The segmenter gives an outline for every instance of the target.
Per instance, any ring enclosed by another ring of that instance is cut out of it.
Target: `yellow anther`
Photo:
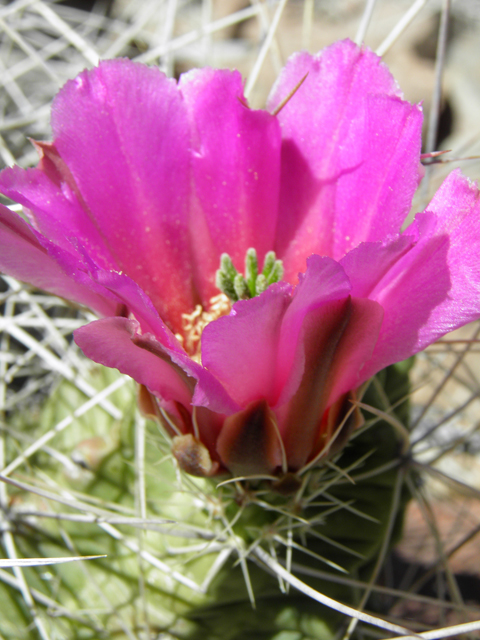
[[[182,313],[182,333],[181,340],[182,345],[191,358],[201,364],[201,338],[204,328],[211,322],[229,313],[231,309],[231,302],[225,294],[221,293],[213,297],[209,301],[209,305],[206,310],[200,305],[196,305],[195,309],[190,314]]]

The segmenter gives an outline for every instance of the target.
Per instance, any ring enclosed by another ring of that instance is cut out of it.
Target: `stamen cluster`
[[[231,304],[227,297],[222,293],[215,296],[210,299],[208,308],[204,309],[201,304],[196,306],[193,312],[182,314],[182,334],[175,334],[177,338],[190,356],[200,364],[201,360],[200,354],[201,350],[201,337],[203,330],[207,324],[230,312]]]

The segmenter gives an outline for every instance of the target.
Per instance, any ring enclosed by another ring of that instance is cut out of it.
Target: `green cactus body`
[[[107,554],[105,559],[25,569],[23,573],[36,601],[37,612],[52,639],[151,638],[194,640],[331,640],[348,619],[287,586],[262,565],[254,553],[258,545],[291,567],[292,573],[316,590],[351,606],[358,606],[363,590],[341,580],[368,580],[385,535],[396,478],[402,466],[401,443],[393,427],[382,420],[362,428],[330,463],[312,469],[301,478],[287,478],[282,484],[258,480],[217,486],[222,479],[197,479],[178,470],[169,452],[169,442],[154,423],[146,422],[135,413],[133,384],[128,382],[108,398],[123,414],[116,418],[99,405],[74,420],[52,440],[52,447],[36,454],[11,476],[62,498],[63,504],[30,492],[10,489],[9,520],[19,557],[48,557]],[[62,382],[39,412],[12,416],[12,426],[34,440],[72,414],[86,399],[71,382]],[[4,638],[39,637],[20,591],[3,580],[0,585],[3,608],[0,631]],[[377,385],[371,384],[362,401],[384,411],[408,393],[408,363],[392,366],[377,376]],[[96,367],[89,381],[100,390],[119,379],[117,373]],[[408,494],[403,488],[391,540],[398,538]],[[395,411],[398,419],[408,424],[408,402],[401,403]],[[10,461],[19,453],[15,438],[10,437],[7,452]],[[139,425],[146,430],[139,440]],[[392,467],[378,473],[389,462]]]

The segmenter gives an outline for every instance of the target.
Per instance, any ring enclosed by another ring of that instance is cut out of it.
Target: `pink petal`
[[[202,334],[202,363],[222,384],[232,399],[240,406],[244,407],[257,400],[266,399],[272,406],[276,400],[274,395],[278,345],[283,317],[291,299],[290,286],[283,284],[277,284],[271,286],[261,295],[250,300],[240,301],[235,304],[229,316],[225,316],[207,325]]]
[[[277,391],[277,406],[287,403],[297,390],[304,373],[305,355],[302,340],[305,319],[309,313],[324,306],[328,303],[340,300],[344,300],[349,296],[351,287],[349,281],[340,265],[331,259],[312,255],[307,261],[307,271],[299,276],[299,283],[295,290],[292,302],[287,311],[283,320],[277,358],[275,387]]]
[[[309,458],[318,435],[321,418],[327,406],[331,388],[330,371],[338,344],[346,328],[351,311],[349,297],[338,300],[331,300],[309,311],[305,316],[302,323],[302,332],[297,351],[297,361],[302,361],[303,369],[300,383],[289,403],[277,412],[280,418],[280,428],[290,469],[300,469]]]
[[[383,308],[375,301],[358,298],[351,298],[351,312],[347,326],[337,346],[329,375],[331,379],[328,403],[329,407],[334,403],[345,393],[351,390],[355,390],[365,379],[363,368],[370,359],[376,345],[381,329],[384,316]]]
[[[115,295],[119,302],[125,305],[128,314],[132,313],[140,324],[144,333],[152,333],[163,346],[169,349],[179,351],[183,351],[173,334],[160,317],[149,298],[138,285],[126,275],[109,271],[95,270],[88,275],[94,283],[98,284],[101,289]]]
[[[81,197],[71,175],[53,146],[42,143],[35,143],[42,155],[38,168],[24,170],[19,167],[8,168],[0,173],[0,190],[11,199],[23,205],[32,222],[32,225],[51,241],[57,244],[70,253],[79,256],[78,247],[82,247],[84,251],[95,257],[96,264],[103,268],[112,269],[117,268],[116,263],[98,230],[81,203]],[[56,161],[56,167],[51,160],[52,156]],[[58,165],[62,167],[62,171],[58,171]]]
[[[189,158],[190,130],[183,102],[174,80],[167,79],[159,70],[124,60],[100,62],[99,68],[84,72],[64,86],[55,99],[52,110],[52,123],[56,149],[71,172],[86,207],[121,269],[141,286],[160,312],[177,330],[181,325],[180,314],[194,306],[189,258],[188,213],[190,189],[190,169]]]
[[[173,364],[160,343],[150,334],[139,334],[139,324],[134,320],[121,317],[100,319],[74,331],[76,342],[86,356],[103,365],[117,369],[121,372],[130,376],[139,383],[144,385],[159,399],[162,406],[169,408],[174,400],[186,407],[190,406],[194,382],[186,376],[181,369]]]
[[[307,269],[295,290],[292,302],[283,318],[277,365],[277,385],[281,392],[275,408],[285,446],[290,468],[299,469],[310,457],[318,436],[322,416],[325,410],[345,392],[357,386],[359,370],[370,357],[378,337],[383,313],[378,303],[350,298],[350,283],[342,267],[332,259],[313,256],[307,260]]]
[[[304,318],[299,352],[304,363],[303,375],[299,386],[288,405],[280,408],[280,427],[290,468],[299,469],[316,453],[315,447],[318,440],[322,417],[326,409],[332,406],[344,393],[357,387],[359,383],[360,373],[366,361],[370,358],[378,338],[384,312],[378,303],[368,300],[347,298],[343,300],[330,301],[311,311]]]
[[[386,273],[380,272],[377,284],[368,296],[382,305],[385,315],[378,343],[371,359],[362,372],[363,380],[390,364],[404,359],[421,350],[448,332],[480,317],[480,199],[478,189],[457,171],[453,173],[445,180],[425,213],[419,214],[404,234],[415,239],[416,243],[395,261]],[[362,250],[365,264],[376,262],[379,251],[379,245],[368,245]]]
[[[191,404],[199,408],[201,416],[203,408],[207,408],[216,413],[228,415],[239,411],[240,407],[230,396],[219,380],[209,370],[190,358],[180,346],[178,342],[172,345],[165,342],[162,345],[163,350],[171,359],[173,363],[179,367],[191,378],[197,382],[193,396],[191,400]]]
[[[124,274],[109,270],[99,269],[93,259],[80,248],[78,257],[74,256],[55,245],[39,234],[36,234],[49,254],[70,278],[90,291],[112,301],[111,312],[105,315],[119,315],[126,316],[133,314],[140,323],[143,331],[155,334],[166,347],[183,351],[171,331],[161,319],[149,298],[131,278]]]
[[[356,138],[349,150],[344,150],[344,157],[339,159],[339,167],[343,173],[335,188],[335,215],[336,227],[333,239],[333,255],[338,259],[362,241],[378,241],[399,230],[410,209],[413,196],[423,174],[419,162],[421,146],[422,116],[421,108],[395,98],[381,96],[366,96],[365,123],[353,123],[349,138]],[[359,129],[353,131],[355,124]]]
[[[136,320],[119,317],[114,317],[93,322],[75,331],[75,340],[86,356],[99,363],[112,368],[116,368],[144,386],[159,399],[160,405],[179,418],[187,414],[178,414],[178,408],[175,402],[181,404],[189,415],[192,410],[192,405],[196,407],[196,419],[202,441],[216,457],[215,443],[223,420],[223,414],[233,414],[241,408],[230,399],[221,385],[212,374],[193,361],[180,348],[172,349],[159,341],[157,336],[141,333],[139,324]],[[207,411],[202,407],[208,407],[212,411]],[[197,388],[193,393],[196,384]]]
[[[229,254],[238,270],[243,270],[246,250],[251,247],[256,248],[260,260],[273,246],[277,222],[280,166],[280,129],[275,118],[265,111],[255,111],[246,106],[240,73],[223,70],[201,69],[183,75],[179,84],[192,124],[193,132],[193,170],[196,193],[195,207],[191,222],[197,273],[202,278],[198,286],[209,293],[208,298],[216,292],[212,288],[221,253],[225,252]]]
[[[240,405],[232,399],[220,381],[208,370],[189,358],[186,354],[181,354],[169,352],[173,362],[181,366],[188,375],[197,380],[194,394],[191,402],[194,406],[207,408],[219,414],[230,415],[240,410]]]
[[[304,53],[293,55],[274,88],[269,104],[271,110],[285,98],[302,77],[308,73],[306,80],[278,115],[283,134],[281,193],[277,250],[285,258],[286,278],[290,281],[302,266],[305,254],[315,253],[339,259],[352,247],[362,241],[383,239],[387,234],[398,232],[407,213],[420,177],[419,159],[422,117],[420,109],[400,100],[400,94],[390,73],[374,53],[347,40],[333,45],[316,56]]]
[[[39,241],[39,235],[17,215],[0,204],[0,244],[2,248],[0,252],[0,269],[10,275],[54,294],[83,304],[95,310],[102,315],[112,315],[115,311],[116,304],[100,293],[99,295],[89,287],[74,281],[59,265],[56,260]]]
[[[397,262],[414,247],[418,237],[405,234],[395,236],[383,242],[371,243],[362,243],[343,257],[340,262],[351,282],[353,296],[368,298],[382,280],[394,267]]]

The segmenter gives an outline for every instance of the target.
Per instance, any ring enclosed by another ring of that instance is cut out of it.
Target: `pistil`
[[[243,275],[236,270],[229,255],[225,253],[221,255],[220,268],[216,274],[216,285],[218,289],[234,302],[241,300],[252,298],[261,294],[272,284],[281,280],[284,272],[283,264],[281,260],[276,259],[275,252],[271,251],[266,254],[264,261],[262,272],[258,273],[258,260],[256,250],[250,247],[247,251],[245,261],[245,275]]]

